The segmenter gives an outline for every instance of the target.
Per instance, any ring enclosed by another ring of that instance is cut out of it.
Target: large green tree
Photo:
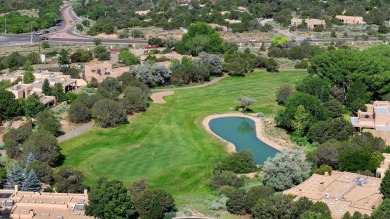
[[[385,199],[389,199],[390,197],[390,170],[387,170],[383,179],[382,180],[380,187],[380,190],[383,195]]]
[[[175,206],[173,197],[169,194],[163,190],[159,189],[147,189],[137,198],[136,203],[136,211],[140,214],[141,218],[148,219],[161,219],[164,217],[164,213],[173,212],[171,211],[176,211],[176,206]]]
[[[96,183],[92,186],[90,191],[88,195],[89,202],[86,208],[86,215],[93,216],[99,218],[125,218],[129,219],[133,218],[137,218],[135,210],[134,203],[131,199],[126,188],[121,181],[115,180],[109,180],[103,177],[98,179]]]
[[[95,118],[95,122],[100,126],[104,128],[110,127],[114,127],[118,125],[127,123],[128,122],[127,117],[126,110],[118,103],[112,100],[107,99],[103,99],[98,101],[93,105],[92,112],[92,117]]]
[[[36,122],[38,125],[38,129],[41,130],[47,131],[54,135],[54,136],[58,136],[59,135],[59,131],[61,127],[61,125],[60,121],[56,118],[52,112],[48,110],[44,110],[46,111],[39,112],[36,116]]]
[[[26,117],[27,116],[35,118],[36,115],[40,112],[44,110],[44,105],[40,100],[37,94],[35,93],[34,93],[28,97],[25,101],[23,106]]]
[[[295,218],[295,216],[298,211],[298,209],[291,198],[286,196],[281,195],[277,195],[275,196],[271,196],[264,199],[259,199],[255,206],[251,209],[253,219],[266,219],[264,218],[270,219],[293,218]]]
[[[83,192],[84,187],[82,185],[84,178],[82,172],[68,168],[61,168],[54,176],[54,178],[56,183],[56,187],[58,192],[67,193],[79,193]]]
[[[11,119],[16,116],[20,115],[20,111],[21,111],[19,102],[16,100],[14,94],[8,91],[4,90],[0,90],[0,123],[5,119]]]

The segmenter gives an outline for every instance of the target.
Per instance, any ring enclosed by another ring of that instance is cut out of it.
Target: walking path
[[[167,102],[163,99],[165,96],[169,96],[174,94],[174,91],[164,91],[160,92],[152,93],[150,97],[153,101],[154,103],[159,104],[163,104]]]
[[[91,128],[93,127],[94,123],[95,122],[91,121],[69,132],[65,133],[65,134],[58,137],[57,138],[58,142],[61,143],[68,140],[72,139],[72,138],[77,136],[87,131]]]

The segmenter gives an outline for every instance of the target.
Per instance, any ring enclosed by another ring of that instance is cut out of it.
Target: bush
[[[214,175],[211,180],[210,185],[212,188],[217,189],[223,186],[231,186],[237,188],[238,188],[244,185],[244,181],[243,178],[238,177],[236,174],[230,171],[215,171]]]
[[[247,194],[245,198],[245,208],[248,213],[250,213],[252,208],[253,208],[259,199],[263,199],[267,197],[272,196],[275,192],[275,191],[272,187],[260,185],[261,186],[255,186],[250,189]]]
[[[48,184],[52,182],[53,180],[53,171],[51,167],[45,163],[37,160],[35,160],[31,162],[28,167],[28,171],[34,170],[40,181],[41,181]]]
[[[159,189],[149,189],[144,192],[141,195],[136,201],[135,204],[137,212],[140,214],[141,218],[150,219],[156,219],[163,218],[165,213],[171,212],[176,210],[173,197],[169,194],[163,190]]]
[[[80,123],[87,122],[91,120],[91,110],[83,103],[79,101],[75,101],[77,102],[72,103],[68,111],[68,117],[70,121],[76,123]]]
[[[120,124],[123,124],[128,123],[127,116],[125,109],[118,103],[112,100],[108,99],[104,99],[97,101],[93,106],[92,111],[92,115],[95,119],[96,123],[100,126],[104,128],[110,127],[114,127]]]
[[[41,44],[43,49],[50,48],[50,46],[49,42],[42,42]]]
[[[327,172],[328,172],[329,175],[331,175],[332,169],[332,167],[328,165],[324,164],[322,165],[317,169],[313,172],[317,174],[324,175],[326,171]]]
[[[259,200],[256,204],[251,210],[253,219],[266,219],[264,218],[270,219],[293,218],[295,218],[296,213],[298,212],[298,208],[295,205],[292,199],[286,196],[280,195],[276,195],[278,196],[271,196],[264,199],[259,199]]]
[[[229,198],[226,203],[227,210],[231,213],[235,214],[242,215],[246,213],[245,208],[245,200],[246,192],[243,190],[239,189],[230,193],[228,197]]]
[[[219,194],[222,195],[229,196],[230,193],[236,190],[236,188],[231,186],[223,186],[219,188]]]
[[[57,192],[68,193],[81,193],[84,189],[82,185],[84,178],[83,174],[79,171],[74,170],[70,168],[62,168],[64,169],[60,169],[58,173],[56,173],[54,177],[56,182]]]
[[[279,87],[276,93],[277,101],[280,104],[284,104],[287,99],[294,93],[294,88],[290,85],[281,85],[283,86]]]
[[[306,59],[302,59],[299,63],[295,64],[294,68],[297,69],[306,69],[308,66],[308,60]]]
[[[231,171],[235,173],[245,173],[254,172],[256,169],[256,164],[254,160],[253,155],[251,152],[247,151],[241,151],[230,155],[225,158],[217,165],[216,170],[221,171]]]

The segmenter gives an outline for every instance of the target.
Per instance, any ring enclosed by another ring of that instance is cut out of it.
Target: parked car
[[[44,29],[43,34],[47,34],[51,31],[48,30],[45,30]]]
[[[313,40],[310,38],[305,38],[304,41],[309,42]]]
[[[74,20],[76,20],[76,17],[71,18]]]
[[[34,35],[42,35],[42,32],[38,31],[34,33],[36,34]]]
[[[250,39],[249,42],[256,42],[256,39]]]
[[[68,64],[63,64],[59,65],[59,68],[68,68],[71,66]]]
[[[42,37],[40,38],[42,41],[46,41],[50,39],[47,37]]]

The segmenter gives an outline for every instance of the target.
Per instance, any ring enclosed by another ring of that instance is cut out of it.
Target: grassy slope
[[[251,107],[255,112],[275,113],[278,107],[275,101],[275,92],[280,85],[288,83],[294,84],[305,76],[306,72],[282,72],[277,74],[271,73],[255,73],[249,74],[244,78],[235,78],[229,77],[218,83],[209,87],[190,90],[176,91],[175,95],[166,97],[167,103],[162,105],[152,104],[145,113],[139,115],[131,121],[129,125],[125,125],[112,129],[106,129],[94,128],[90,131],[61,145],[62,153],[67,157],[64,166],[70,166],[82,171],[85,175],[87,185],[91,185],[100,175],[121,180],[128,184],[143,176],[148,178],[151,186],[159,187],[175,195],[178,204],[191,203],[195,197],[206,197],[210,192],[206,185],[211,174],[215,162],[227,154],[223,144],[202,129],[201,122],[204,117],[213,113],[223,113],[238,104],[236,100],[238,96],[244,95],[256,98],[256,104]]]

